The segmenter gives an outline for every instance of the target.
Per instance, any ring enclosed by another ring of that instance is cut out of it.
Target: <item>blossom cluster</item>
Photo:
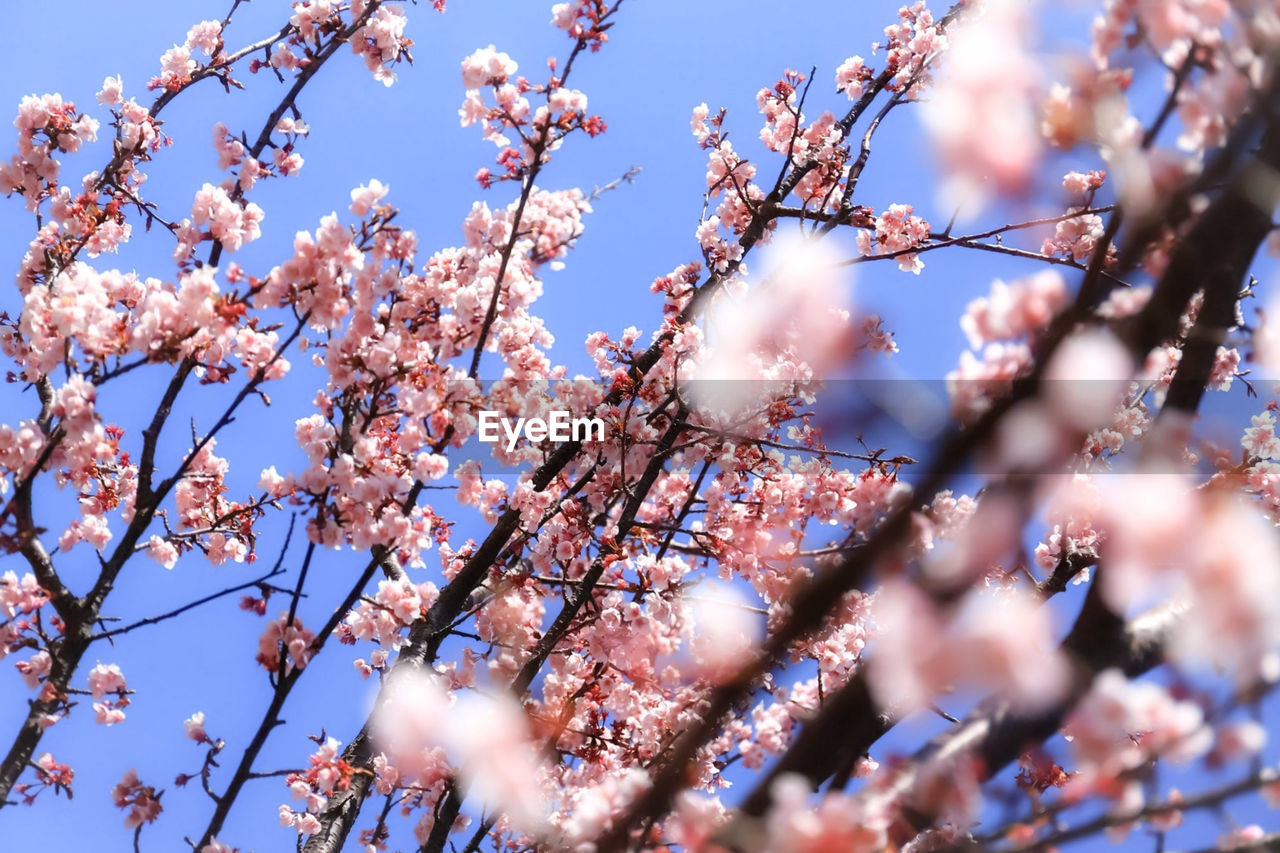
[[[372,791],[388,804],[376,823],[355,833],[366,852],[389,848],[393,807],[425,848],[472,824],[499,849],[587,849],[636,825],[644,848],[712,850],[746,822],[765,851],[927,850],[967,843],[984,812],[982,785],[1007,768],[982,760],[988,737],[1020,743],[1031,725],[1042,743],[1019,757],[1016,784],[1034,815],[1003,840],[1051,846],[1049,813],[1098,800],[1117,839],[1143,819],[1162,832],[1182,820],[1182,794],[1157,800],[1154,762],[1255,762],[1267,739],[1261,726],[1188,685],[1209,673],[1226,674],[1245,702],[1276,684],[1280,482],[1276,403],[1255,412],[1237,447],[1192,446],[1186,417],[1165,405],[1207,334],[1223,333],[1199,386],[1224,391],[1245,385],[1248,324],[1206,332],[1214,283],[1170,306],[1165,272],[1214,193],[1182,199],[1155,219],[1231,133],[1269,76],[1275,17],[1247,4],[1106,1],[1086,61],[1061,65],[1067,82],[1044,86],[1024,11],[1011,2],[963,3],[939,18],[922,1],[903,8],[882,45],[835,68],[835,98],[848,113],[808,106],[810,76],[790,69],[758,90],[760,163],[729,142],[727,111],[695,106],[688,126],[705,157],[705,202],[682,263],[652,281],[658,321],[585,335],[586,375],[570,375],[544,314],[546,279],[570,259],[599,193],[544,187],[567,139],[607,127],[567,78],[579,56],[607,45],[616,2],[569,0],[549,10],[573,51],[536,83],[493,44],[461,59],[461,120],[500,150],[476,181],[508,198],[468,206],[456,244],[425,248],[401,219],[390,184],[371,176],[261,268],[268,199],[258,181],[300,174],[309,127],[294,96],[344,44],[387,86],[411,55],[404,7],[375,0],[297,0],[276,36],[229,52],[224,21],[202,21],[162,56],[150,109],[125,98],[123,80],[108,76],[99,95],[118,137],[106,167],[63,185],[58,159],[95,141],[100,124],[55,94],[22,100],[17,155],[0,169],[0,193],[20,194],[41,219],[16,278],[21,311],[0,317],[0,349],[40,406],[0,431],[0,545],[32,566],[0,575],[0,651],[33,694],[23,737],[36,739],[87,695],[99,725],[122,724],[134,695],[118,663],[91,662],[101,643],[228,598],[256,617],[287,597],[244,649],[267,674],[272,700],[240,763],[225,762],[200,710],[182,721],[182,733],[206,754],[196,777],[219,804],[200,853],[233,853],[221,820],[248,779],[284,775],[277,821],[300,838],[345,837]],[[969,346],[947,378],[952,418],[963,431],[922,477],[897,447],[845,446],[829,420],[833,375],[896,364],[862,356],[910,347],[912,318],[892,304],[866,314],[851,299],[853,265],[885,258],[918,275],[925,251],[979,249],[1050,267],[991,285],[967,304],[958,326]],[[1046,146],[1090,149],[1052,189],[1067,211],[966,236],[910,203],[854,203],[888,106],[933,99],[928,130],[951,188],[1021,200],[1034,189]],[[212,124],[214,175],[172,223],[145,197],[145,162],[168,143],[156,114],[201,78],[240,88],[232,72],[251,53],[249,67],[290,87],[258,135]],[[291,513],[306,532],[304,563],[286,587],[288,537],[275,569],[157,617],[116,627],[104,602],[134,554],[176,571],[197,551],[220,574],[256,567],[266,523]],[[294,687],[338,650],[354,664],[333,669],[331,691],[376,690],[367,724],[347,742],[320,729],[309,755],[278,774],[261,771],[261,751]],[[246,496],[231,426],[284,382],[305,389],[280,436],[297,454],[269,460]],[[482,411],[538,418],[554,410],[600,419],[604,436],[584,443],[523,438],[467,457]],[[900,719],[981,697],[971,716],[915,754],[887,759],[874,741]],[[1174,146],[1132,114],[1126,95],[1139,46],[1171,76],[1165,120],[1181,123]],[[134,369],[170,377],[152,425],[128,431],[107,419],[106,400]],[[155,225],[173,246],[169,274],[98,269],[99,259]],[[175,443],[165,421],[194,385],[231,385],[226,411]],[[128,769],[109,794],[134,832],[166,817],[159,791]],[[17,799],[71,792],[72,767],[27,743]],[[1155,237],[1128,270],[1109,245],[1111,202]],[[30,482],[44,475],[68,510],[50,532],[30,518]],[[1055,594],[1083,597],[1081,622],[1111,633],[1063,635]],[[719,796],[743,771],[760,774],[749,818]],[[852,703],[862,710],[818,756],[807,738]],[[311,564],[324,549],[361,552],[362,573]],[[972,460],[990,481],[971,495],[943,487]],[[1176,330],[1132,353],[1157,308]],[[1125,677],[1160,658],[1178,668],[1168,683]],[[1088,273],[1071,323],[1071,270]],[[101,570],[88,594],[80,594],[80,563]],[[841,256],[836,229],[849,231],[855,257]],[[489,528],[485,540],[465,539],[466,520]],[[1044,520],[1042,542],[1026,547],[1026,530]],[[1153,459],[1198,476],[1156,474]],[[1249,784],[1280,799],[1272,776]],[[1245,826],[1222,843],[1257,839]]]

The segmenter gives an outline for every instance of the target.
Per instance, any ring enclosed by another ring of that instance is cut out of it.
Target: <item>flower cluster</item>
[[[90,693],[94,701],[93,706],[98,724],[110,726],[123,721],[125,717],[123,709],[129,705],[128,691],[125,679],[118,665],[114,664],[106,665],[99,663],[88,673],[88,684]]]
[[[48,601],[48,597],[33,575],[27,572],[20,580],[14,571],[6,571],[0,578],[0,659],[24,646],[23,637],[34,629],[33,617]]]
[[[153,787],[144,785],[138,778],[136,769],[130,769],[112,789],[111,796],[115,805],[119,808],[129,810],[123,823],[127,829],[134,829],[145,823],[153,823],[163,810],[160,800],[160,794]]]
[[[20,192],[26,200],[28,209],[34,211],[43,199],[57,193],[60,163],[53,155],[58,152],[75,153],[83,143],[96,140],[99,124],[96,119],[77,111],[74,102],[64,101],[59,94],[23,97],[14,124],[18,131],[18,152],[6,163],[0,163],[0,192],[7,196]]]
[[[924,263],[913,250],[930,240],[931,233],[929,223],[914,213],[914,207],[906,204],[892,204],[880,214],[874,217],[872,225],[858,231],[857,240],[858,249],[863,256],[892,256],[903,271],[918,274],[924,267]]]
[[[562,79],[554,77],[541,87],[520,76],[511,81],[518,68],[517,62],[491,45],[474,53],[462,61],[462,76],[466,92],[463,104],[458,112],[463,128],[479,124],[486,139],[502,149],[496,161],[501,170],[495,175],[489,168],[480,169],[475,178],[487,189],[494,181],[521,179],[529,169],[539,168],[573,131],[582,131],[593,137],[605,131],[608,127],[600,116],[587,114],[587,96],[579,90],[564,88]],[[530,104],[529,95],[541,95],[544,102],[535,108]],[[487,104],[482,89],[492,91],[493,106]],[[516,148],[507,133],[516,133],[519,144]]]
[[[289,623],[288,613],[281,613],[280,617],[269,622],[258,640],[258,652],[256,659],[260,665],[270,673],[275,674],[280,670],[282,650],[287,657],[284,671],[286,675],[294,669],[304,668],[310,659],[315,635],[296,617]]]

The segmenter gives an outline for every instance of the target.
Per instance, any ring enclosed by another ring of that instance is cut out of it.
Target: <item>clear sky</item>
[[[662,314],[649,282],[699,255],[694,232],[703,203],[705,156],[689,133],[690,111],[701,102],[730,108],[727,123],[738,150],[760,156],[755,94],[787,69],[818,70],[808,114],[848,108],[832,83],[835,66],[854,53],[866,56],[899,3],[870,0],[800,4],[752,0],[626,0],[604,51],[582,57],[572,80],[610,127],[601,138],[572,137],[542,175],[543,187],[592,189],[639,165],[638,180],[601,198],[563,272],[548,272],[538,311],[558,340],[551,359],[580,372],[591,368],[581,342],[592,330],[654,329]],[[548,25],[550,0],[453,0],[443,17],[426,6],[409,9],[415,64],[399,66],[400,81],[386,89],[345,51],[307,90],[299,106],[313,133],[299,148],[306,162],[299,177],[263,182],[252,197],[266,212],[263,238],[236,255],[237,262],[261,274],[288,256],[294,231],[315,228],[323,214],[347,207],[349,190],[376,177],[389,185],[403,224],[417,230],[423,254],[461,242],[461,221],[476,198],[505,205],[514,189],[503,184],[482,195],[472,176],[496,154],[474,128],[459,128],[456,112],[463,96],[458,62],[477,48],[494,43],[536,80],[547,56],[564,56],[571,42]],[[126,850],[132,837],[109,798],[110,787],[133,765],[147,782],[166,788],[164,816],[143,835],[144,850],[183,850],[182,837],[202,831],[212,806],[196,785],[177,790],[172,777],[199,769],[203,750],[182,738],[182,719],[203,709],[210,733],[228,740],[224,764],[235,762],[269,695],[265,675],[253,660],[260,623],[236,609],[232,598],[193,612],[179,624],[134,633],[88,657],[120,664],[136,694],[124,724],[108,729],[93,725],[87,706],[49,732],[41,746],[76,768],[75,804],[44,794],[35,808],[0,810],[0,851]],[[106,122],[110,116],[93,102],[104,75],[121,74],[128,96],[150,103],[144,83],[158,71],[158,57],[199,20],[222,18],[230,1],[63,0],[57,3],[8,3],[0,36],[0,115],[31,93],[58,92]],[[885,263],[859,267],[856,304],[880,312],[901,346],[895,368],[916,377],[941,378],[966,344],[957,321],[964,307],[996,277],[1010,278],[1036,269],[1016,261],[952,252],[927,255],[925,272],[913,277]],[[163,114],[174,146],[149,163],[146,196],[180,219],[201,183],[221,181],[209,132],[215,121],[254,133],[282,89],[269,74],[246,77],[248,91],[225,94],[211,81],[177,99]],[[307,732],[350,738],[361,725],[373,685],[353,676],[350,650],[330,650],[319,658],[287,702],[286,720],[259,760],[262,771],[300,765],[311,750]],[[289,381],[271,389],[273,407],[252,406],[219,440],[219,453],[232,460],[231,493],[246,494],[267,464],[297,471],[303,460],[292,439],[294,418],[310,414],[315,383]],[[910,107],[898,111],[876,139],[871,166],[859,188],[860,202],[877,208],[908,201],[925,217],[942,224],[949,214],[934,203],[937,178]],[[170,572],[143,557],[127,569],[106,610],[126,620],[154,614],[255,575],[254,566],[213,567],[191,555]],[[222,837],[257,851],[292,849],[294,832],[276,825],[276,806],[289,798],[281,779],[252,781]],[[326,553],[313,568],[319,579],[299,612],[309,626],[322,621],[363,560],[350,552]],[[107,415],[135,435],[158,395],[159,370],[136,372],[126,395],[117,387],[103,401]],[[203,388],[183,399],[160,450],[174,460],[189,446],[188,418],[207,428],[230,390]],[[146,238],[135,225],[135,239],[117,257],[103,256],[96,263],[172,280],[171,242],[162,235]],[[225,34],[236,47],[276,30],[290,14],[284,0],[254,0]],[[14,271],[35,228],[19,199],[0,203],[0,260]],[[25,689],[8,661],[0,669],[0,737],[7,747],[25,708]],[[0,421],[13,424],[37,411],[33,394],[0,386]],[[102,141],[64,163],[67,178],[96,169],[110,154]],[[1079,39],[1085,31],[1072,12],[1055,9],[1050,39]],[[87,548],[73,554],[72,584],[82,583],[97,569]],[[275,559],[285,527],[270,523],[260,545],[263,560]],[[0,307],[16,314],[17,292],[0,287]],[[66,501],[45,497],[50,519],[65,518]],[[907,748],[914,725],[878,749]],[[994,210],[975,224],[1002,225],[1012,211]],[[1252,808],[1240,812],[1272,828],[1276,817]],[[0,134],[0,157],[15,147],[10,130]],[[462,534],[483,532],[466,512]],[[1217,826],[1185,840],[1211,841]],[[1141,837],[1120,849],[1151,849]],[[439,579],[434,560],[420,579]],[[761,171],[777,169],[777,158],[766,157]],[[1078,597],[1064,596],[1063,608],[1078,606]]]

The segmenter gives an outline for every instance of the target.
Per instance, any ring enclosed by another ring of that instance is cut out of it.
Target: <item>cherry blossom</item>
[[[929,238],[930,230],[928,222],[913,213],[914,209],[911,205],[893,204],[874,219],[874,230],[859,230],[857,238],[858,250],[865,256],[894,255],[900,269],[917,274],[924,268],[924,263],[913,250]]]
[[[281,666],[281,647],[287,655],[286,670],[305,667],[310,657],[314,634],[303,626],[302,622],[296,618],[290,622],[287,613],[282,613],[278,619],[270,621],[259,639],[257,661],[269,672],[275,673]]]
[[[184,734],[190,739],[198,743],[206,742],[208,738],[204,728],[205,716],[204,712],[197,712],[183,722]]]
[[[260,223],[264,215],[262,209],[252,202],[242,206],[233,200],[225,189],[206,183],[196,195],[191,211],[192,221],[197,226],[208,224],[210,234],[230,251],[236,251],[246,243],[257,239],[261,236]]]
[[[1242,444],[1246,451],[1252,455],[1264,460],[1280,459],[1280,441],[1275,432],[1276,419],[1274,413],[1268,410],[1251,417],[1252,426],[1246,429],[1242,440]]]
[[[158,794],[152,787],[143,785],[138,778],[136,769],[130,769],[114,787],[111,794],[114,804],[119,808],[128,810],[124,822],[125,827],[131,829],[138,827],[142,824],[154,822],[163,810]]]
[[[944,193],[951,205],[972,203],[974,197],[995,193],[1019,195],[1025,193],[1040,155],[1041,138],[1037,126],[1034,102],[1039,71],[1035,57],[1024,50],[1030,21],[1025,5],[1005,0],[984,3],[982,12],[947,32],[947,72],[937,82],[923,114],[926,127],[939,150],[940,160],[951,176]],[[988,141],[994,137],[1001,141],[997,146]]]
[[[1022,337],[1045,328],[1054,315],[1066,305],[1068,297],[1065,280],[1057,271],[1048,270],[1009,284],[999,280],[993,281],[989,295],[970,302],[960,322],[972,348],[978,350],[985,343]]]
[[[876,688],[887,704],[909,708],[921,707],[946,687],[977,683],[996,689],[1023,705],[1034,706],[1053,701],[1066,684],[1066,662],[1052,655],[1051,628],[1046,612],[1019,593],[974,590],[953,613],[946,613],[909,585],[899,584],[883,589],[873,610],[879,629],[877,653],[872,674]],[[931,637],[923,643],[920,636]]]
[[[94,701],[93,706],[98,724],[110,726],[125,720],[123,708],[130,704],[125,679],[118,665],[114,664],[106,665],[99,663],[88,674],[89,691]]]
[[[468,89],[477,89],[486,85],[497,86],[506,82],[517,70],[519,66],[507,54],[497,51],[492,44],[488,48],[478,50],[465,59],[462,64],[463,84]]]
[[[133,697],[114,651],[144,696],[172,685],[138,673],[136,649],[175,638],[200,608],[226,630],[181,641],[199,676],[180,735],[190,742],[169,794],[141,781],[167,753],[105,769],[135,840],[206,804],[208,824],[179,829],[201,853],[228,853],[288,836],[312,853],[359,849],[717,849],[751,844],[772,851],[1057,847],[1068,838],[1195,832],[1216,780],[1275,799],[1263,705],[1280,669],[1276,623],[1280,450],[1266,367],[1275,361],[1269,273],[1253,255],[1271,237],[1275,190],[1256,163],[1280,162],[1266,104],[1280,30],[1265,3],[1100,0],[1079,20],[1008,2],[905,5],[880,38],[798,69],[757,69],[741,91],[663,91],[690,118],[696,186],[643,213],[675,218],[675,257],[642,274],[651,315],[613,317],[629,275],[586,225],[615,221],[635,170],[593,190],[571,186],[584,140],[618,128],[653,144],[664,129],[634,126],[607,84],[614,34],[627,33],[631,4],[570,0],[535,13],[559,52],[540,66],[518,26],[503,47],[444,25],[431,45],[464,44],[441,88],[493,153],[444,165],[476,179],[482,198],[440,199],[401,177],[396,114],[334,125],[314,113],[320,75],[354,73],[366,93],[409,77],[420,22],[412,4],[299,0],[256,37],[241,36],[242,2],[223,19],[188,22],[143,56],[160,56],[157,74],[135,93],[108,63],[77,98],[33,94],[20,101],[0,184],[28,225],[0,338],[15,401],[0,426],[0,577],[0,656],[11,656],[22,721],[0,773],[0,799],[28,805],[71,792],[74,770],[47,750],[48,729],[138,739],[123,722]],[[322,144],[373,166],[318,212],[288,208],[329,157]],[[601,433],[563,441],[531,430],[490,446],[482,429],[491,417],[544,420],[559,412],[601,423]],[[188,185],[149,163],[172,145],[192,152]],[[423,204],[457,215],[455,234],[420,227]],[[916,383],[944,374],[950,417]],[[73,763],[114,760],[68,734]],[[754,94],[758,118],[709,106]],[[241,664],[204,671],[219,642]],[[1242,825],[1221,843],[1255,842],[1263,830]],[[205,726],[224,714],[235,709],[225,741]],[[944,202],[918,176],[941,174]],[[862,265],[856,306],[848,267]]]
[[[864,90],[865,84],[872,75],[871,69],[866,66],[863,57],[855,55],[849,58],[836,69],[836,83],[837,89],[845,93],[852,101],[861,96]]]

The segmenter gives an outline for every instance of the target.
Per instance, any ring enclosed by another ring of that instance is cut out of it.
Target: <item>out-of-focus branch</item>
[[[1271,833],[1255,841],[1245,842],[1227,847],[1220,845],[1204,848],[1200,848],[1194,851],[1174,851],[1174,853],[1224,853],[1225,850],[1229,853],[1280,853],[1280,833]]]
[[[1269,228],[1269,212],[1275,203],[1280,181],[1269,180],[1261,190],[1254,186],[1263,174],[1270,177],[1277,169],[1268,164],[1260,174],[1258,161],[1250,159],[1243,168],[1236,167],[1244,142],[1274,122],[1268,99],[1262,102],[1266,119],[1248,114],[1235,129],[1225,150],[1197,182],[1170,200],[1167,211],[1185,202],[1185,194],[1209,180],[1220,180],[1223,172],[1236,172],[1227,190],[1218,196],[1180,244],[1147,308],[1130,324],[1124,339],[1139,359],[1176,329],[1177,320],[1223,241],[1228,248],[1222,258],[1239,268],[1246,266]],[[796,594],[792,617],[769,637],[760,655],[714,692],[703,718],[680,735],[651,785],[601,839],[599,849],[610,853],[625,848],[631,828],[662,810],[686,779],[686,768],[732,707],[795,641],[820,625],[831,603],[848,590],[866,583],[877,560],[891,549],[910,528],[910,507],[892,513],[869,541],[836,568],[817,576]],[[1118,231],[1123,212],[1117,208],[1098,243],[1072,308],[1055,318],[1037,350],[1031,375],[1014,383],[1013,391],[993,404],[971,427],[945,439],[918,493],[928,495],[940,490],[959,465],[991,435],[995,426],[1014,405],[1037,394],[1040,376],[1053,352],[1079,322],[1087,322],[1105,291],[1098,286],[1111,243]],[[1136,263],[1154,231],[1149,225],[1129,237],[1115,267],[1121,271]],[[1241,239],[1232,220],[1244,216],[1250,220]],[[1260,230],[1255,223],[1265,207],[1268,229]],[[1280,152],[1264,150],[1263,158],[1280,158]]]
[[[912,791],[927,769],[965,754],[977,758],[983,779],[988,779],[1028,749],[1056,733],[1100,671],[1116,667],[1132,678],[1144,673],[1163,662],[1167,643],[1180,624],[1187,605],[1180,602],[1163,605],[1127,623],[1106,608],[1096,582],[1091,588],[1073,628],[1062,644],[1077,664],[1077,672],[1065,696],[1045,709],[1024,713],[1005,701],[985,701],[958,725],[946,731],[915,753],[911,761],[893,775],[889,784],[869,794],[874,804],[909,803],[909,819],[918,832],[931,826],[936,818],[923,803],[912,802]]]
[[[1110,828],[1178,813],[1187,813],[1207,808],[1214,808],[1233,798],[1256,791],[1276,781],[1276,773],[1271,768],[1252,773],[1240,779],[1222,786],[1177,800],[1170,800],[1147,806],[1137,811],[1117,814],[1107,814],[1071,827],[1053,832],[1031,844],[1007,848],[1009,853],[1041,853],[1062,844],[1097,835]]]
[[[1264,118],[1245,117],[1232,140],[1241,145],[1261,134],[1262,142],[1257,154],[1236,171],[1226,188],[1218,194],[1176,246],[1149,303],[1141,312],[1118,325],[1118,330],[1137,357],[1143,358],[1152,348],[1177,336],[1179,319],[1197,290],[1215,291],[1232,305],[1259,245],[1271,230],[1273,209],[1280,200],[1280,128],[1273,108],[1280,95],[1280,81],[1260,106]],[[1189,386],[1203,369],[1198,345],[1193,367],[1188,368],[1179,385]],[[1187,404],[1198,402],[1199,394],[1189,389],[1175,394],[1176,408],[1186,410]],[[1226,302],[1218,302],[1216,297],[1209,323],[1221,324]],[[1225,326],[1235,325],[1230,319]]]
[[[833,777],[832,788],[843,787],[853,763],[900,720],[898,715],[880,706],[873,697],[864,670],[858,670],[847,683],[826,700],[815,717],[805,723],[795,741],[767,773],[757,781],[740,806],[736,822],[764,815],[772,802],[772,783],[783,774],[800,774],[806,777],[815,789],[825,780]],[[1046,599],[1065,590],[1070,579],[1095,560],[1069,555],[1060,560],[1053,573],[1036,587]],[[740,831],[731,823],[724,837],[735,838]]]

